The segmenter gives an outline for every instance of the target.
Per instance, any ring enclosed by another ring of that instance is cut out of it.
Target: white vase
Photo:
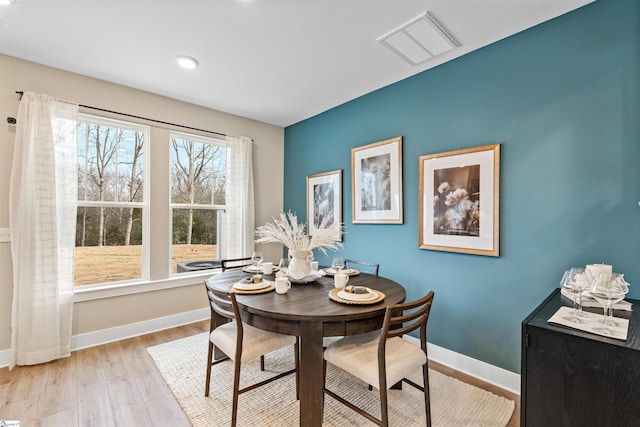
[[[288,269],[287,274],[291,278],[300,280],[312,273],[310,263],[313,259],[313,254],[311,251],[299,250],[295,250],[289,249],[288,256],[290,260]]]

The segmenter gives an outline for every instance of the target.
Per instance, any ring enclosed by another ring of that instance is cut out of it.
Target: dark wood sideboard
[[[547,320],[563,305],[570,306],[572,302],[560,294],[560,289],[555,289],[522,323],[521,398],[521,427],[580,426],[640,426],[640,301],[626,299],[633,303],[633,312],[614,311],[615,316],[628,318],[630,322],[627,341],[623,341],[548,324]],[[589,309],[592,313],[602,313],[601,309]]]

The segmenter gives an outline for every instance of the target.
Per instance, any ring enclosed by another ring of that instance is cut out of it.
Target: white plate
[[[344,269],[340,270],[341,273],[349,275],[356,275],[360,273],[360,271],[352,268],[346,268],[348,269]],[[335,275],[337,271],[333,268],[328,267],[324,269],[325,272],[330,275]]]
[[[257,267],[251,266],[246,266],[241,269],[245,272],[250,273],[258,273],[263,271],[263,268],[261,267],[255,268]],[[279,270],[279,267],[277,266],[273,266],[273,270],[271,271],[275,272]]]
[[[338,291],[338,296],[343,299],[353,301],[368,301],[373,300],[378,298],[377,292],[372,290],[367,294],[355,294],[347,292],[343,290]]]
[[[233,287],[236,289],[243,290],[256,290],[263,289],[271,285],[270,281],[263,280],[259,283],[250,283],[238,282],[234,283]]]

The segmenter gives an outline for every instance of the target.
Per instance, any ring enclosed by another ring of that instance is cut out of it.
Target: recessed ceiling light
[[[8,5],[13,4],[15,0],[0,0],[0,6],[4,6]]]
[[[191,57],[187,56],[177,56],[176,59],[178,63],[182,68],[189,69],[195,69],[199,64],[197,60]]]

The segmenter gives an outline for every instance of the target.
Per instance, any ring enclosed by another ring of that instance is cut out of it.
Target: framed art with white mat
[[[352,185],[352,223],[376,223],[403,224],[403,197],[402,174],[402,136],[397,137],[354,148],[351,151]]]
[[[419,247],[424,249],[492,256],[499,256],[499,193],[500,143],[419,156]]]
[[[327,172],[314,174],[307,176],[307,219],[308,235],[313,236],[324,222],[325,226],[329,226],[335,223],[342,224],[342,170],[336,170]],[[342,233],[340,235],[339,241],[342,241]]]

